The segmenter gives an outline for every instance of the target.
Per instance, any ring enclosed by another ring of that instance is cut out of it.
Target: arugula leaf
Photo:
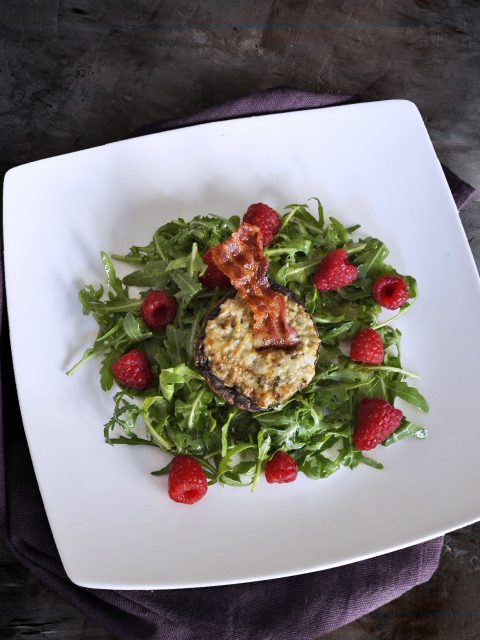
[[[128,293],[122,284],[121,280],[117,277],[115,269],[111,260],[105,252],[101,252],[101,258],[104,265],[105,270],[107,279],[107,285],[114,291],[118,298],[128,298]]]
[[[296,238],[296,239],[288,241],[270,249],[266,248],[264,252],[267,257],[277,256],[281,255],[293,257],[297,253],[309,254],[312,246],[312,241],[308,239]]]
[[[320,227],[323,228],[324,224],[324,210],[322,205],[319,199],[315,197],[314,197],[310,200],[315,200],[317,204],[317,213]]]
[[[222,457],[226,455],[228,447],[228,431],[231,423],[233,419],[237,414],[237,410],[234,406],[229,412],[227,418],[223,424],[221,428],[221,439],[222,447],[221,451]]]
[[[168,260],[153,260],[146,263],[142,268],[131,273],[124,277],[123,281],[125,285],[129,286],[163,288],[169,280],[169,277],[166,271],[169,264]]]
[[[269,279],[289,288],[301,300],[312,317],[321,339],[321,346],[314,378],[308,387],[283,404],[268,411],[252,414],[232,407],[212,392],[204,380],[193,368],[195,339],[207,312],[217,305],[223,294],[219,289],[204,289],[197,277],[206,268],[202,258],[207,249],[226,239],[239,224],[239,217],[196,216],[189,223],[179,218],[161,226],[146,246],[132,246],[126,256],[111,256],[131,266],[132,270],[122,281],[117,275],[111,258],[102,252],[107,285],[85,285],[78,294],[83,313],[92,315],[98,324],[98,336],[69,373],[82,363],[97,356],[101,359],[100,384],[106,391],[113,386],[112,363],[124,353],[137,345],[144,351],[152,367],[155,383],[144,394],[124,389],[114,395],[114,414],[104,427],[105,438],[110,444],[149,445],[168,453],[191,455],[201,463],[211,484],[217,482],[234,486],[255,486],[268,460],[280,449],[295,457],[301,471],[311,478],[325,478],[343,467],[354,468],[364,464],[380,469],[382,465],[354,448],[352,438],[356,410],[364,397],[382,397],[392,404],[399,398],[426,412],[429,406],[418,390],[405,380],[416,376],[404,370],[401,361],[401,333],[390,325],[411,308],[417,298],[417,284],[413,276],[403,276],[409,289],[410,299],[398,312],[379,322],[380,307],[371,296],[372,281],[380,275],[398,273],[386,262],[389,248],[375,237],[355,237],[359,225],[346,226],[332,216],[326,221],[321,202],[314,197],[312,212],[307,204],[288,204],[275,240],[265,251],[269,261]],[[351,284],[335,291],[319,292],[312,285],[312,277],[323,257],[334,248],[345,248],[360,277]],[[145,325],[140,312],[142,300],[151,288],[164,290],[178,300],[175,322],[160,331],[151,332]],[[345,343],[364,327],[374,327],[380,332],[385,348],[384,362],[378,366],[355,364],[345,354]],[[425,438],[427,430],[404,417],[400,426],[383,444],[388,446],[406,437]],[[140,294],[130,297],[129,286],[140,287]],[[153,475],[169,473],[167,465]]]
[[[192,277],[202,271],[205,265],[198,251],[198,244],[194,241],[191,252],[187,255],[182,255],[170,261],[165,269],[168,271],[183,269]]]
[[[365,245],[365,249],[351,261],[358,267],[359,277],[364,278],[385,274],[386,270],[385,264],[384,262],[389,253],[387,248],[384,243],[374,238],[367,238]]]
[[[140,412],[140,409],[138,405],[130,401],[131,397],[128,393],[122,391],[115,394],[114,399],[114,414],[110,420],[104,425],[104,434],[106,442],[110,444],[114,444],[114,440],[110,438],[110,433],[117,425],[122,429],[125,435],[122,437],[127,439],[131,443],[139,439],[134,432]]]
[[[212,399],[212,393],[202,382],[198,387],[190,392],[186,398],[178,398],[175,402],[175,414],[179,428],[185,430],[197,430],[210,429],[216,426],[216,422],[207,410],[208,406]]]
[[[163,369],[160,374],[160,388],[163,394],[163,397],[167,400],[172,400],[176,389],[193,380],[198,380],[203,381],[200,375],[185,364],[180,364],[175,367],[167,369]]]
[[[360,460],[362,463],[372,467],[380,470],[384,468],[382,464],[369,457],[362,455],[361,454]]]
[[[151,475],[155,476],[159,476],[168,475],[170,471],[171,463],[170,461],[169,463],[162,468],[156,471],[151,472]]]
[[[382,444],[385,446],[389,446],[407,437],[414,437],[420,439],[426,438],[428,434],[426,429],[422,426],[418,424],[413,423],[404,418],[400,426],[397,430],[386,439]]]
[[[227,473],[231,472],[232,467],[230,467],[230,464],[235,461],[236,457],[248,450],[254,449],[255,445],[251,443],[240,443],[230,447],[229,447],[225,455],[223,455],[218,465],[217,473],[212,483],[218,481],[223,482]]]
[[[113,445],[116,444],[124,444],[136,446],[137,445],[144,445],[156,447],[157,446],[153,441],[138,437],[138,436],[133,435],[128,437],[122,436],[115,437],[113,438],[109,437],[109,444]]]
[[[202,290],[202,286],[197,277],[193,276],[183,270],[177,269],[169,272],[170,277],[178,285],[178,290],[175,294],[175,296],[181,303],[185,304],[189,302],[198,292]]]
[[[139,342],[144,340],[152,336],[152,332],[148,330],[143,322],[137,318],[129,311],[123,318],[123,328],[125,332],[129,339],[133,342]]]
[[[394,395],[415,406],[424,412],[428,412],[430,410],[427,402],[421,393],[415,388],[400,380],[385,380],[385,387],[394,394]]]
[[[329,249],[340,248],[350,243],[351,241],[351,235],[345,226],[333,217],[329,217],[330,223],[325,233],[325,236]]]
[[[172,449],[172,445],[163,433],[169,417],[168,405],[165,398],[156,394],[145,399],[141,407],[140,412],[146,427],[154,443],[163,450],[168,452]]]
[[[307,456],[303,462],[299,465],[299,469],[308,477],[314,479],[326,478],[339,468],[340,464],[340,457],[338,457],[333,461],[322,454],[317,452],[317,453]]]
[[[174,366],[184,363],[188,358],[186,348],[189,334],[188,330],[176,328],[174,325],[167,325],[165,332],[165,336],[164,345],[170,364]]]
[[[84,315],[89,315],[94,304],[100,301],[104,293],[104,289],[101,285],[96,289],[91,285],[86,285],[79,291],[78,295],[80,302],[82,306],[82,310]]]

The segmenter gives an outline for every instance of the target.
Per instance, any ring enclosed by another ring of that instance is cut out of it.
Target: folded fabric
[[[1,397],[2,419],[0,425],[0,519],[2,530],[14,555],[40,579],[85,614],[124,640],[272,640],[312,639],[339,627],[399,596],[412,587],[429,579],[437,567],[442,543],[441,538],[368,560],[337,568],[293,577],[238,585],[170,591],[113,591],[78,587],[69,580],[62,566],[48,523],[33,471],[16,396],[8,337],[3,276],[0,281],[1,339]],[[247,116],[348,104],[359,100],[353,96],[310,93],[282,87],[252,94],[183,118],[160,122],[137,131],[134,135],[143,135],[202,123]],[[459,209],[472,197],[474,190],[451,172],[444,169]]]

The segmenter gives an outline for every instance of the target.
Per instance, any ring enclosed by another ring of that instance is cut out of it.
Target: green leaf
[[[187,304],[196,294],[202,290],[202,286],[197,277],[185,272],[181,270],[174,270],[169,272],[172,279],[178,287],[178,290],[175,294],[175,296],[180,303]]]
[[[107,278],[107,284],[117,295],[121,299],[127,299],[128,295],[126,290],[123,286],[121,280],[117,277],[115,269],[111,260],[105,252],[101,252],[101,257],[105,270]]]
[[[274,277],[277,283],[285,285],[294,282],[305,284],[313,274],[321,261],[322,257],[326,254],[322,253],[316,253],[307,259],[295,262],[286,262],[277,272]]]
[[[214,481],[222,481],[222,476],[230,470],[230,464],[237,456],[246,451],[252,449],[256,446],[251,443],[240,443],[236,445],[229,448],[226,453],[221,459],[219,466],[218,464],[217,474]]]
[[[385,446],[389,446],[399,441],[408,437],[414,437],[419,439],[423,439],[427,437],[428,433],[426,429],[421,425],[413,423],[404,418],[399,428],[385,440],[382,444]]]
[[[124,316],[123,321],[123,328],[129,339],[133,342],[139,342],[151,337],[153,332],[148,331],[143,321],[141,321],[129,312]]]
[[[175,402],[175,415],[178,420],[178,424],[180,428],[188,430],[201,429],[203,428],[210,429],[216,424],[212,416],[208,413],[207,409],[209,404],[212,399],[212,392],[202,383],[200,387],[189,393],[185,399],[178,398]]]
[[[309,199],[317,202],[317,214],[320,227],[324,228],[324,222],[325,224],[324,217],[324,210],[322,205],[320,201],[317,197],[314,197]]]
[[[80,360],[73,365],[65,374],[71,376],[76,370],[79,367],[87,361],[94,356],[99,354],[99,350],[94,347],[88,347],[84,352]]]
[[[288,226],[288,235],[296,233],[292,229],[297,231],[302,236],[309,234],[316,235],[322,232],[323,221],[317,221],[308,209],[308,205],[302,204],[292,204],[285,207],[287,212],[283,219],[279,233],[280,237],[286,235],[286,230]]]
[[[312,241],[304,238],[298,238],[284,242],[276,243],[275,247],[270,249],[266,248],[264,252],[266,256],[270,258],[274,256],[293,256],[297,253],[301,253],[308,255],[312,246]]]
[[[190,338],[190,332],[186,329],[181,329],[172,324],[166,326],[165,334],[164,345],[171,364],[175,366],[185,362],[188,358],[186,349],[189,345]]]
[[[98,356],[109,350],[114,340],[115,336],[119,331],[122,325],[122,321],[120,320],[108,329],[103,334],[100,331],[92,347],[86,349],[81,359],[67,371],[67,375],[72,375],[79,366],[94,356]]]
[[[221,437],[222,447],[221,451],[222,457],[226,455],[228,447],[228,431],[231,423],[233,419],[237,414],[238,410],[234,406],[229,412],[227,418],[221,427]]]
[[[171,271],[181,269],[185,270],[188,274],[188,275],[192,277],[200,272],[205,268],[205,264],[198,250],[198,245],[195,241],[192,246],[192,250],[189,254],[180,256],[169,262],[166,269],[167,271]]]
[[[115,360],[122,355],[121,350],[113,350],[106,354],[102,361],[100,371],[100,382],[102,390],[106,391],[110,390],[113,385],[114,380],[111,368]]]
[[[162,370],[160,374],[160,385],[163,395],[166,400],[170,400],[172,399],[176,389],[193,380],[202,380],[200,375],[185,364],[180,364],[175,367]]]
[[[429,407],[427,402],[421,393],[415,388],[402,381],[398,380],[385,379],[384,381],[385,387],[398,397],[421,410],[425,412],[429,412]]]
[[[381,240],[372,237],[352,238],[359,225],[346,226],[333,217],[326,228],[322,204],[315,198],[315,203],[288,205],[275,240],[265,251],[269,261],[269,278],[288,287],[300,300],[312,316],[322,342],[313,381],[281,406],[257,414],[240,411],[212,392],[204,380],[194,369],[194,343],[206,314],[219,303],[224,292],[201,287],[197,277],[205,267],[202,256],[207,249],[226,239],[239,224],[239,217],[197,216],[188,222],[178,219],[161,226],[145,246],[132,246],[127,256],[114,256],[131,267],[131,273],[120,282],[109,256],[102,254],[106,275],[107,287],[87,285],[78,293],[83,313],[92,315],[98,325],[97,339],[84,352],[82,361],[99,356],[101,386],[107,390],[114,384],[111,367],[115,359],[136,345],[140,345],[152,366],[155,379],[150,389],[140,393],[126,388],[116,394],[113,417],[105,426],[105,439],[112,444],[155,446],[172,455],[190,455],[200,462],[211,484],[218,482],[234,486],[250,485],[254,488],[269,458],[277,451],[286,451],[295,458],[301,471],[313,478],[325,478],[343,466],[353,469],[363,463],[381,469],[380,464],[354,448],[352,441],[352,427],[359,402],[365,397],[381,397],[392,403],[398,397],[425,411],[429,407],[419,392],[404,381],[408,374],[401,364],[400,333],[390,325],[411,307],[417,296],[417,282],[409,275],[404,276],[410,295],[408,304],[379,324],[381,309],[371,296],[372,280],[379,275],[398,272],[385,262],[389,251]],[[313,275],[327,252],[340,247],[346,249],[350,261],[358,267],[360,277],[351,284],[334,291],[320,292],[313,286]],[[177,297],[178,307],[175,322],[153,336],[141,319],[140,307],[149,288],[159,288]],[[344,355],[347,342],[365,326],[380,330],[385,349],[384,363],[379,366],[356,364]],[[404,419],[398,430],[383,443],[387,445],[409,436],[426,437],[425,429]],[[134,299],[129,297],[127,286],[142,287]],[[153,474],[168,473],[168,466]]]
[[[334,246],[339,248],[351,242],[351,236],[346,227],[335,218],[333,217],[329,217],[330,223],[326,231],[326,237],[329,242]]]
[[[92,310],[92,306],[99,302],[104,294],[104,289],[101,285],[97,290],[91,285],[86,285],[79,291],[78,295],[80,302],[82,306],[82,310],[84,315],[88,315]]]
[[[91,304],[91,311],[98,317],[105,315],[109,317],[111,313],[118,313],[133,312],[139,310],[142,300],[138,299],[129,299],[111,300]]]
[[[138,405],[131,402],[131,397],[128,393],[121,391],[114,395],[114,412],[112,417],[104,426],[104,432],[105,440],[110,444],[114,444],[114,439],[111,439],[109,434],[116,426],[120,427],[123,431],[130,444],[134,443],[133,441],[138,439],[134,432],[140,412]]]
[[[144,267],[129,274],[123,278],[124,284],[128,286],[163,288],[169,280],[169,275],[167,272],[167,267],[170,261],[164,260],[155,260],[147,262]]]
[[[365,464],[379,470],[381,470],[385,467],[380,463],[369,457],[363,455],[362,454],[360,459],[361,463]]]
[[[171,464],[171,460],[169,463],[162,468],[156,471],[151,472],[151,475],[155,476],[159,476],[168,475],[170,471]]]
[[[418,295],[418,288],[417,281],[411,276],[403,276],[409,290],[409,298],[411,299],[415,299]]]
[[[199,244],[205,248],[218,244],[224,240],[237,228],[239,220],[237,216],[227,219],[214,215],[209,216],[196,216],[189,224],[189,236],[200,243]]]
[[[116,444],[139,445],[144,445],[156,447],[157,446],[152,440],[148,440],[134,435],[128,437],[124,436],[121,436],[109,439],[109,444],[113,445]]]
[[[341,453],[333,460],[318,451],[308,455],[299,463],[299,468],[308,478],[317,479],[326,478],[339,469],[343,457]]]
[[[168,405],[164,397],[156,395],[150,396],[144,400],[141,409],[141,415],[149,433],[156,445],[165,451],[169,451],[173,447],[163,432],[169,417]]]
[[[363,251],[356,255],[353,261],[352,261],[358,268],[359,277],[362,278],[375,276],[386,273],[386,268],[384,262],[389,253],[387,247],[380,241],[373,238],[367,239],[366,247]]]
[[[266,430],[262,430],[258,433],[257,440],[257,463],[256,468],[252,482],[252,492],[255,488],[257,483],[265,461],[268,457],[271,444],[271,437]]]

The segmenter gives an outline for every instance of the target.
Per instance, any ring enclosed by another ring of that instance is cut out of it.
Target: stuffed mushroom
[[[249,307],[237,293],[233,292],[222,300],[206,317],[197,338],[195,348],[195,364],[197,369],[206,380],[213,391],[230,403],[241,409],[254,412],[268,410],[288,400],[298,391],[306,387],[313,379],[320,342],[312,318],[290,290],[271,284],[272,289],[282,294],[286,302],[286,318],[299,337],[298,344],[289,348],[272,348],[258,349],[254,348],[253,315]]]

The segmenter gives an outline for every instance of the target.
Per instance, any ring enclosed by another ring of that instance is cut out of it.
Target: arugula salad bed
[[[411,308],[418,294],[414,277],[402,276],[408,287],[409,301],[386,320],[378,321],[381,309],[371,294],[373,280],[380,275],[398,275],[394,268],[387,264],[388,249],[381,240],[356,233],[361,226],[346,227],[334,217],[325,220],[321,203],[315,198],[314,214],[306,203],[286,206],[277,237],[264,251],[269,261],[269,280],[291,289],[311,315],[321,340],[315,375],[310,385],[282,405],[264,412],[253,413],[239,410],[214,393],[194,368],[194,341],[206,314],[217,305],[228,289],[205,289],[199,280],[206,268],[202,257],[208,249],[224,241],[239,226],[240,217],[197,216],[189,222],[177,218],[159,228],[147,246],[132,246],[127,256],[101,254],[106,274],[106,286],[85,285],[78,294],[85,314],[94,316],[99,328],[96,340],[70,372],[93,356],[101,357],[100,382],[103,391],[109,391],[115,382],[111,365],[128,350],[138,347],[147,355],[155,383],[142,393],[123,387],[114,394],[113,415],[103,427],[106,443],[154,446],[173,456],[190,456],[199,462],[209,483],[255,486],[268,460],[278,451],[287,452],[306,476],[316,479],[327,477],[344,465],[352,469],[363,463],[380,469],[383,466],[354,447],[352,440],[354,417],[362,398],[383,398],[392,405],[397,397],[426,412],[428,403],[410,381],[417,376],[401,368],[400,331],[392,326],[393,321]],[[311,284],[316,268],[328,253],[339,248],[347,250],[349,262],[358,268],[358,279],[339,290],[321,292]],[[150,290],[159,289],[175,297],[178,306],[175,321],[159,331],[151,331],[144,322],[139,308]],[[353,362],[344,345],[366,326],[378,330],[386,350],[382,365],[370,365]],[[426,428],[403,417],[399,428],[382,443],[387,446],[407,437],[425,438]],[[129,264],[132,271],[121,280],[116,273],[113,260]],[[170,464],[152,474],[159,475],[169,472]]]

